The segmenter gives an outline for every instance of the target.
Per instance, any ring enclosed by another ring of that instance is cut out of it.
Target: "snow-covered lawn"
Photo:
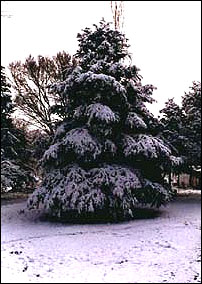
[[[62,224],[45,221],[41,221],[29,213],[19,214],[19,210],[24,208],[25,202],[2,205],[1,212],[2,217],[1,232],[1,269],[2,283],[129,283],[199,283],[201,278],[201,211],[200,196],[191,198],[182,197],[161,209],[161,214],[151,219],[141,219],[115,224],[96,224],[80,225]]]

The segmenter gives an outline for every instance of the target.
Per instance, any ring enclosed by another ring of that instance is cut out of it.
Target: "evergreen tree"
[[[181,107],[176,104],[173,99],[169,99],[166,103],[164,108],[160,112],[164,115],[161,119],[163,126],[163,136],[167,139],[171,146],[175,151],[175,153],[182,157],[183,162],[178,169],[178,171],[188,172],[188,173],[192,171],[193,167],[201,167],[201,84],[198,82],[193,82],[193,86],[191,87],[191,91],[185,94],[182,98],[182,105]]]
[[[2,65],[1,68],[1,158],[5,157],[3,156],[10,157],[15,154],[15,152],[12,147],[9,146],[13,145],[16,140],[10,132],[9,130],[12,128],[12,122],[11,115],[13,111],[13,107],[10,88],[10,83],[9,85],[8,80],[5,74],[5,69]]]
[[[11,97],[10,84],[6,81],[8,81],[6,76],[5,73],[5,69],[2,65],[1,67],[1,126],[3,127],[10,126],[11,122],[10,116],[13,110],[13,106]]]
[[[7,78],[5,74],[5,68],[1,66],[1,191],[3,192],[9,190],[23,190],[33,179],[31,172],[25,165],[25,161],[27,160],[26,149],[26,142],[24,134],[22,130],[15,127],[11,115],[14,109],[11,96],[10,85]]]
[[[163,174],[174,160],[170,149],[158,135],[158,122],[146,108],[145,103],[153,101],[152,97],[153,85],[142,85],[137,66],[126,66],[123,61],[129,56],[127,39],[119,31],[111,29],[109,24],[102,20],[99,26],[95,25],[94,31],[88,28],[84,29],[82,34],[78,34],[79,46],[76,56],[80,64],[67,76],[66,80],[52,86],[52,92],[60,93],[61,96],[65,97],[68,104],[67,108],[62,110],[67,112],[66,118],[57,129],[53,143],[45,153],[42,162],[45,171],[42,183],[28,200],[28,208],[32,209],[42,205],[46,212],[52,216],[69,220],[102,218],[118,220],[134,216],[136,207],[143,203],[158,207],[171,199],[172,193],[171,189],[164,181]]]
[[[159,120],[162,124],[162,133],[163,137],[167,140],[174,153],[185,159],[184,144],[187,143],[187,139],[184,135],[184,121],[185,117],[181,107],[174,102],[174,98],[170,99],[167,99],[169,100],[165,103],[165,107],[159,112],[163,114],[163,117]]]
[[[192,86],[190,88],[191,90],[182,97],[182,111],[183,111],[185,115],[184,124],[184,131],[186,138],[187,136],[186,150],[188,163],[190,166],[199,167],[201,166],[201,84],[200,82],[196,82],[194,81]]]

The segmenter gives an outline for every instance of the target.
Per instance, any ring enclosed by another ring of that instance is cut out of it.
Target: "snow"
[[[97,104],[92,104],[87,107],[86,112],[87,117],[89,117],[89,123],[93,118],[97,118],[99,120],[108,124],[110,124],[113,122],[114,122],[118,121],[118,117],[108,106],[100,104],[101,103],[95,103]]]
[[[88,126],[93,120],[95,125],[96,124],[95,121],[96,120],[100,121],[101,123],[110,124],[114,122],[118,122],[119,120],[119,116],[112,111],[111,108],[106,105],[104,105],[100,103],[94,103],[87,106],[84,106],[82,105],[76,108],[75,108],[73,117],[74,119],[78,119],[82,117],[87,117],[88,119]],[[99,95],[100,94],[97,94],[97,98]]]
[[[101,145],[92,137],[87,129],[83,128],[75,128],[77,129],[70,130],[66,135],[63,142],[61,143],[68,149],[66,150],[70,149],[80,156],[85,156],[84,159],[89,159],[89,157],[95,159],[100,153],[101,155]]]
[[[2,210],[1,251],[2,249],[1,261],[2,283],[165,283],[200,283],[200,244],[201,233],[200,229],[201,213],[200,200],[192,198],[182,197],[171,203],[166,207],[161,209],[161,213],[154,218],[148,219],[139,219],[127,222],[112,224],[94,224],[80,225],[64,224],[42,221],[37,218],[37,211],[34,216],[27,212],[19,214],[19,210],[24,208],[25,202],[3,205]]]
[[[95,97],[96,93],[98,90],[101,95],[106,98],[108,93],[110,92],[110,94],[118,97],[121,101],[121,103],[127,103],[126,90],[119,82],[115,80],[115,78],[109,75],[102,74],[96,74],[90,71],[80,74],[81,70],[74,70],[67,78],[64,82],[56,84],[52,86],[52,92],[59,92],[61,96],[67,97],[74,102],[75,106],[79,106],[82,104],[82,100],[85,99],[86,104],[91,98]],[[61,92],[61,84],[66,86],[64,87]]]
[[[123,144],[124,150],[123,149],[124,154],[126,157],[131,156],[135,156],[140,154],[148,158],[158,158],[162,156],[162,157],[167,158],[171,155],[171,151],[170,150],[163,142],[160,138],[151,136],[152,135],[141,134],[137,134],[132,136],[128,135],[125,135],[123,140]]]
[[[56,160],[58,158],[58,154],[59,148],[61,143],[56,143],[52,145],[47,149],[49,150],[46,150],[43,156],[43,160],[47,160],[51,159],[51,158]]]
[[[140,116],[139,117],[136,113],[132,112],[129,112],[126,119],[126,125],[127,125],[132,129],[146,129],[147,127],[147,126]]]

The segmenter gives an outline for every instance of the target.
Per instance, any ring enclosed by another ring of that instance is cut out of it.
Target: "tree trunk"
[[[190,173],[189,182],[189,186],[192,187],[192,183],[193,171],[191,167]]]
[[[180,174],[178,174],[177,177],[177,187],[181,186],[180,185]]]
[[[171,175],[171,169],[169,172],[169,185],[171,188],[171,180],[172,182]]]

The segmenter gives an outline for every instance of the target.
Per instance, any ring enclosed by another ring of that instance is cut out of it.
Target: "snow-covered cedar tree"
[[[22,190],[26,188],[29,183],[34,181],[31,171],[25,166],[26,156],[26,143],[24,135],[21,130],[16,128],[13,122],[11,115],[13,111],[14,106],[13,106],[10,88],[10,85],[7,78],[5,74],[5,68],[1,66],[1,193],[10,190]]]
[[[146,108],[145,103],[153,101],[152,97],[153,85],[141,85],[141,78],[135,65],[127,66],[123,61],[129,56],[127,40],[123,34],[110,28],[110,24],[102,20],[98,26],[94,24],[94,30],[88,28],[84,29],[82,34],[78,34],[79,46],[76,56],[80,64],[67,76],[66,80],[53,85],[51,91],[57,93],[66,98],[68,114],[56,131],[53,143],[43,156],[44,177],[42,183],[28,200],[28,208],[43,208],[49,215],[67,220],[95,220],[103,219],[118,220],[126,218],[135,217],[135,209],[140,205],[149,205],[157,207],[169,201],[172,195],[172,191],[163,179],[163,173],[174,160],[170,149],[158,135],[158,122]]]

